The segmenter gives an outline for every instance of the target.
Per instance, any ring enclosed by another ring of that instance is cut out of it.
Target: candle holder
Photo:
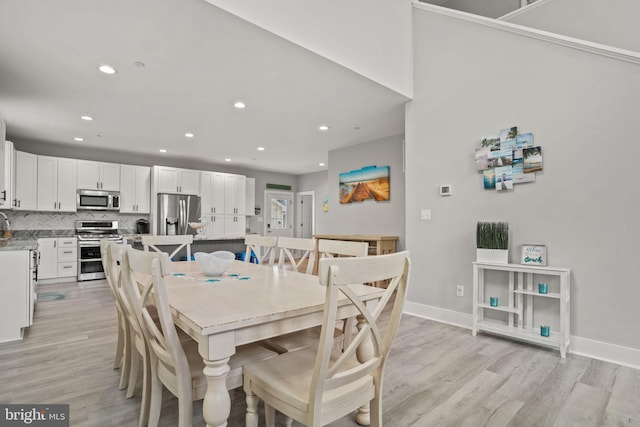
[[[541,325],[540,328],[540,332],[541,336],[545,337],[549,337],[550,333],[550,326],[545,325]]]
[[[490,306],[495,307],[499,306],[498,305],[498,297],[490,297]]]
[[[538,292],[541,294],[547,294],[548,290],[548,284],[546,283],[538,283]]]

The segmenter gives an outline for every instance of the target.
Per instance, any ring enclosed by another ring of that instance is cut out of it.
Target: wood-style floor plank
[[[385,425],[390,427],[475,426],[505,427],[550,426],[640,426],[640,370],[569,354],[567,360],[562,360],[557,351],[483,334],[473,338],[469,330],[411,316],[403,316],[385,373],[383,404]],[[118,390],[119,371],[112,369],[116,337],[116,312],[110,291],[104,281],[77,282],[41,286],[42,291],[66,291],[68,299],[38,302],[34,326],[28,330],[23,341],[0,344],[0,403],[70,403],[71,426],[136,426],[140,402],[140,388],[132,399],[126,399],[124,390]],[[245,394],[238,388],[233,396],[229,427],[244,426]],[[161,426],[177,425],[177,400],[166,390],[163,396]],[[202,402],[194,402],[194,426],[203,426]],[[331,427],[357,427],[351,415],[332,423]],[[278,415],[277,422],[283,425],[283,417]]]

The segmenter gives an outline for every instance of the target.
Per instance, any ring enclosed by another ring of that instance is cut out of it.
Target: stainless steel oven
[[[104,272],[100,250],[100,240],[107,239],[117,242],[122,242],[122,236],[118,234],[118,221],[110,220],[78,220],[76,223],[76,232],[78,240],[78,269],[77,280],[80,281],[102,279],[106,277]]]

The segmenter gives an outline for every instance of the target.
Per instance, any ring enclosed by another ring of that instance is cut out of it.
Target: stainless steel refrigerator
[[[191,195],[163,194],[158,194],[158,210],[157,235],[177,235],[194,234],[197,232],[189,226],[189,222],[200,222],[201,212],[201,200],[199,196]]]

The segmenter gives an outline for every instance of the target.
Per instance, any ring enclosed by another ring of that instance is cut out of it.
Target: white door
[[[274,236],[293,237],[294,204],[293,203],[293,192],[288,192],[265,190],[264,236]]]
[[[314,215],[315,209],[315,191],[309,191],[307,192],[300,192],[296,194],[296,237],[305,238],[312,238],[315,231],[315,219]]]

